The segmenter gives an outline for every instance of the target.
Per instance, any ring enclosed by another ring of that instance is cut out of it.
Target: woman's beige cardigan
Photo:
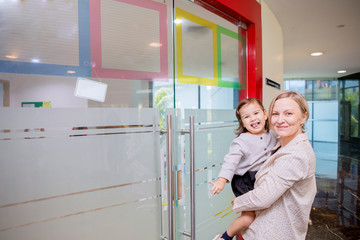
[[[255,189],[243,195],[236,198],[233,209],[236,212],[256,210],[256,218],[249,228],[242,233],[245,240],[281,240],[285,239],[292,240],[305,239],[307,231],[309,215],[316,192],[316,183],[315,176],[316,160],[314,152],[308,140],[307,133],[302,133],[297,136],[290,142],[286,146],[282,147],[268,159],[264,163],[256,175]]]

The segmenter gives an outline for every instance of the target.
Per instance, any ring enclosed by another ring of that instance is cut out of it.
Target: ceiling
[[[283,32],[284,42],[284,78],[336,78],[351,74],[360,72],[360,0],[262,0],[268,6],[280,23]],[[311,57],[310,52],[321,51],[325,54],[318,57]],[[340,74],[336,72],[339,70],[345,70],[348,72]]]

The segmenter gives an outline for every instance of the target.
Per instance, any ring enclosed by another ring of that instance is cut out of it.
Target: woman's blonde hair
[[[238,136],[242,133],[248,132],[249,131],[245,128],[241,119],[240,112],[240,110],[242,107],[251,103],[257,103],[264,112],[265,112],[265,107],[264,109],[263,105],[258,99],[254,98],[249,98],[242,100],[237,106],[235,114],[238,120],[239,124],[238,128],[235,130],[235,134]],[[265,124],[265,131],[268,132],[269,130],[269,121],[270,120],[266,119]]]
[[[309,117],[309,108],[306,100],[303,95],[295,91],[283,91],[275,97],[274,98],[270,104],[268,115],[268,119],[271,119],[275,102],[279,99],[286,98],[290,98],[294,100],[299,106],[301,110],[301,111],[305,116],[306,117],[305,121],[307,121]],[[303,126],[302,127],[303,132],[305,129],[305,122]]]

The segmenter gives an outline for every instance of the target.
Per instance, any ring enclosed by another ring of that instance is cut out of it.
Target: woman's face
[[[271,124],[274,130],[279,136],[281,145],[284,146],[299,134],[302,133],[302,126],[306,120],[306,116],[302,112],[298,103],[291,98],[283,98],[276,100],[271,117]]]

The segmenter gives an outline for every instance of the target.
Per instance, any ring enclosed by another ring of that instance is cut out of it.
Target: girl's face
[[[242,123],[243,127],[247,129],[248,132],[254,135],[260,135],[264,133],[265,129],[265,125],[267,118],[266,111],[262,110],[261,105],[260,107],[258,103],[249,103],[240,108],[239,113]]]
[[[298,103],[291,98],[282,98],[277,100],[274,104],[273,111],[271,115],[271,125],[276,133],[276,134],[280,136],[280,142],[282,146],[284,146],[299,134],[302,133],[302,126],[306,120],[306,116],[302,112]]]

